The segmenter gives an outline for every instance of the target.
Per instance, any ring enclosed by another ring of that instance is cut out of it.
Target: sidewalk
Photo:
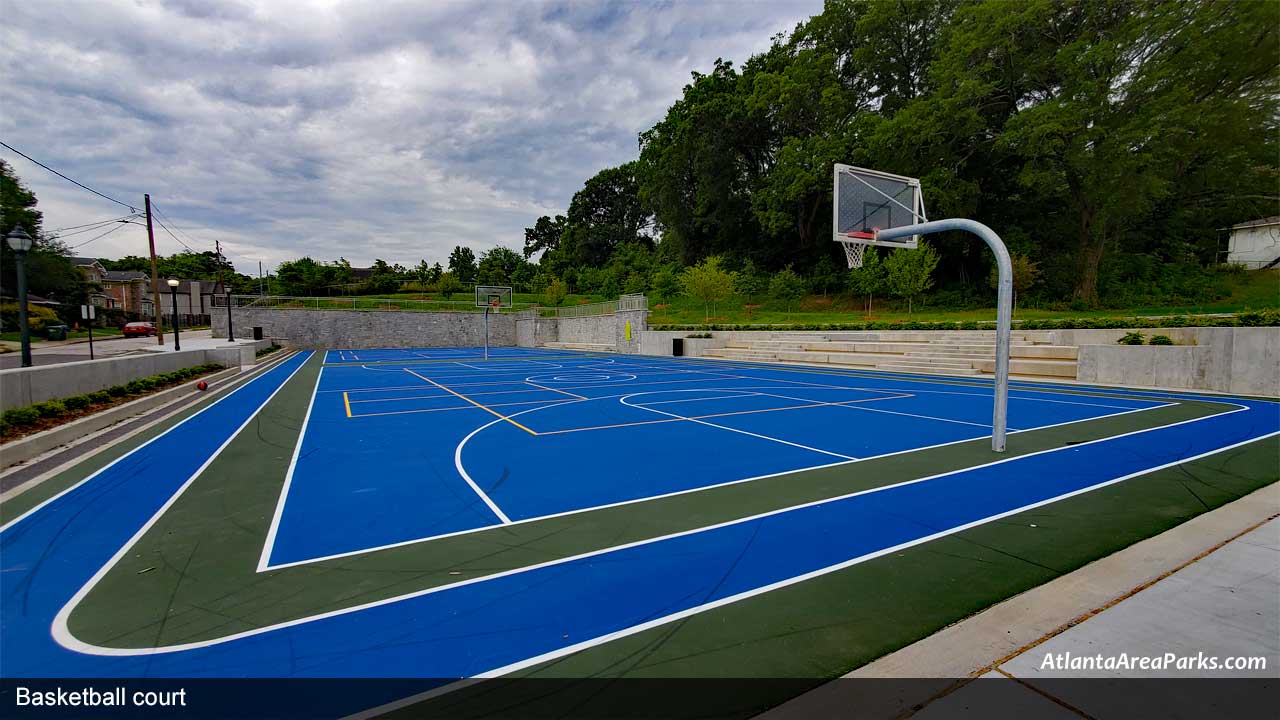
[[[1013,598],[848,674],[847,679],[912,678],[877,696],[874,708],[860,702],[855,683],[832,682],[760,716],[770,719],[839,716],[858,706],[858,717],[1033,717],[1106,718],[1203,716],[1215,687],[1194,683],[1135,683],[1131,681],[1157,678],[1280,679],[1280,484],[1274,484]],[[1189,658],[1186,669],[1086,669],[1100,657],[1113,664],[1119,656]],[[1215,671],[1204,666],[1207,658],[1264,657],[1266,669]],[[1073,667],[1050,669],[1054,663],[1070,662]]]

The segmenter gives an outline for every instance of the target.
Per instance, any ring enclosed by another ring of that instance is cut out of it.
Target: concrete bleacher
[[[909,331],[839,333],[787,332],[770,333],[767,338],[746,337],[729,339],[724,347],[706,349],[706,357],[763,362],[788,362],[901,372],[959,376],[978,376],[995,374],[995,333],[988,331],[922,332]],[[1013,332],[1011,343],[1010,375],[1031,378],[1076,379],[1078,347],[1052,344],[1048,332]]]
[[[543,342],[542,347],[555,349],[600,352],[615,352],[617,347],[613,344],[603,343],[567,342],[553,342]]]

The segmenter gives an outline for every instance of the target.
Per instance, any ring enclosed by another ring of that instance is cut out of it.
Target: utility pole
[[[218,283],[223,285],[225,299],[227,306],[228,340],[234,342],[234,332],[232,322],[232,318],[231,295],[229,285],[224,280],[224,272],[223,274],[225,260],[221,252],[220,240],[215,239],[215,249],[217,258],[219,263],[218,276]]]
[[[151,282],[153,293],[153,307],[156,330],[157,345],[164,346],[161,297],[158,281],[158,269],[153,230],[151,204],[149,194],[144,194],[146,217],[146,224],[149,242],[151,266]]]
[[[260,292],[260,296],[265,296],[263,280],[262,262],[258,261],[259,268]]]

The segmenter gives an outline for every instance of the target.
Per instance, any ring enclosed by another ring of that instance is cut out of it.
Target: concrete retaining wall
[[[41,366],[0,370],[0,411],[44,401],[88,393],[127,383],[132,380],[208,363],[218,363],[230,368],[238,368],[254,364],[256,347],[270,344],[264,341],[256,344],[246,344],[236,347],[185,350],[176,352],[151,352],[118,357]]]
[[[485,316],[483,312],[472,313],[282,309],[249,307],[234,309],[233,319],[238,335],[243,331],[250,332],[252,327],[262,327],[265,336],[278,339],[298,349],[359,349],[409,347],[459,347],[483,345]],[[516,344],[516,316],[511,313],[490,314],[489,345],[494,346],[512,346]],[[213,314],[213,334],[225,333],[225,312]]]
[[[1080,382],[1137,387],[1181,388],[1227,392],[1248,395],[1280,396],[1280,328],[1177,328],[1140,331],[1146,334],[1163,334],[1178,342],[1195,344],[1171,346],[1131,346],[1111,344],[1082,344],[1079,349],[1077,378]],[[1101,333],[1113,343],[1125,331],[1059,331],[1065,333],[1090,333],[1077,338],[1092,339]]]

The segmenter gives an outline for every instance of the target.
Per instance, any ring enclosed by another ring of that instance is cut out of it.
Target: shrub
[[[1175,344],[1169,336],[1161,335],[1156,335],[1149,340],[1149,345],[1157,345],[1170,346]]]
[[[1133,345],[1140,345],[1144,344],[1144,335],[1137,332],[1130,332],[1125,334],[1122,338],[1118,340],[1118,344]]]
[[[23,427],[33,424],[38,420],[40,416],[37,410],[32,406],[16,408],[3,412],[3,422],[12,427]]]
[[[88,396],[91,402],[97,404],[107,403],[111,401],[111,395],[106,391],[96,391],[89,394]]]
[[[108,388],[106,391],[112,398],[119,398],[127,396],[130,392],[126,386],[121,385],[117,385]]]
[[[66,406],[60,400],[52,400],[34,404],[30,407],[37,413],[40,418],[54,418],[66,413]]]
[[[66,408],[73,411],[82,410],[88,407],[92,402],[88,395],[78,395],[65,398],[62,401]]]

